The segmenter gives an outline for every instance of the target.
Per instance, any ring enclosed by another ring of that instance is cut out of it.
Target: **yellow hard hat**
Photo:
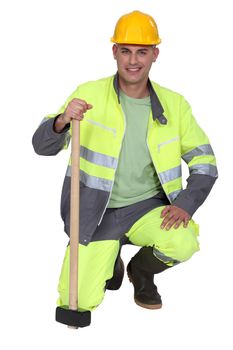
[[[111,39],[112,42],[117,43],[127,44],[150,45],[157,45],[162,41],[159,37],[157,26],[154,20],[150,15],[143,13],[139,11],[134,11],[124,15],[120,17],[116,25],[113,37]]]

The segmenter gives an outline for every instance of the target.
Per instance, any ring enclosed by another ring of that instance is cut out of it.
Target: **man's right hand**
[[[57,118],[55,123],[54,126],[55,131],[59,133],[60,132],[64,129],[64,127],[68,124],[74,119],[81,121],[84,117],[84,113],[88,110],[92,108],[93,108],[93,106],[85,101],[80,99],[74,98],[74,99],[70,101],[65,110],[63,114],[62,114]]]

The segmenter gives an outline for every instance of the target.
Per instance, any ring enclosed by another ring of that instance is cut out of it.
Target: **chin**
[[[140,76],[141,77],[136,77],[128,76],[128,74],[124,74],[122,75],[121,76],[122,80],[123,80],[127,83],[135,84],[138,83],[142,82],[144,79],[144,77]]]
[[[124,80],[127,82],[133,84],[138,84],[143,82],[144,81],[144,77],[139,77],[141,78],[137,77],[139,78],[129,78]]]

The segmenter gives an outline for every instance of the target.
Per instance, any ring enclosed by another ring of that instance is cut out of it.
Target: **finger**
[[[166,230],[170,230],[170,229],[174,224],[174,222],[175,224],[177,219],[174,217],[172,217],[168,222],[165,227]]]
[[[76,120],[80,121],[84,119],[84,118],[83,114],[82,116],[75,116],[75,117],[71,119]]]
[[[78,118],[81,116],[84,116],[82,115],[86,112],[87,108],[86,110],[85,106],[77,105],[79,106],[75,106],[74,110],[73,108],[72,111],[73,118],[77,119]]]
[[[190,218],[188,217],[183,220],[184,222],[183,227],[186,228],[187,228],[187,227],[189,223]]]
[[[81,110],[82,113],[85,113],[87,109],[87,105],[77,104],[78,105],[73,105],[71,108],[72,111],[77,113],[78,111],[78,114]]]
[[[170,210],[171,209],[170,206],[166,206],[161,212],[161,218],[165,216]]]
[[[79,113],[80,109],[84,114],[86,112],[88,108],[88,104],[84,101],[72,101],[72,102],[69,106],[69,110],[72,111],[74,111]]]
[[[74,104],[77,106],[78,105],[82,105],[84,108],[86,113],[86,111],[93,108],[93,105],[86,102],[87,101],[81,100],[76,100],[78,101]]]
[[[87,106],[87,102],[85,100],[74,98],[71,102],[75,104],[76,105],[80,105]]]
[[[71,119],[79,120],[83,119],[84,115],[83,117],[83,113],[79,112],[81,113],[76,112],[74,113],[73,113],[70,115]]]
[[[175,229],[179,228],[183,220],[182,219],[178,219],[175,224],[174,227]]]
[[[162,222],[160,227],[163,229],[172,218],[173,216],[173,214],[167,214],[163,221],[164,222]]]
[[[84,115],[80,115],[82,116],[78,116],[74,119],[81,121],[79,120],[82,120],[84,119]]]

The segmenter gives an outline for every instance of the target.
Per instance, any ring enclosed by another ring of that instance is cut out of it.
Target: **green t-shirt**
[[[126,128],[115,177],[111,197],[107,208],[114,208],[126,206],[152,197],[161,190],[161,185],[151,159],[146,141],[148,121],[151,109],[150,97],[139,99],[133,98],[126,95],[121,90],[120,95],[120,99],[126,121]]]

